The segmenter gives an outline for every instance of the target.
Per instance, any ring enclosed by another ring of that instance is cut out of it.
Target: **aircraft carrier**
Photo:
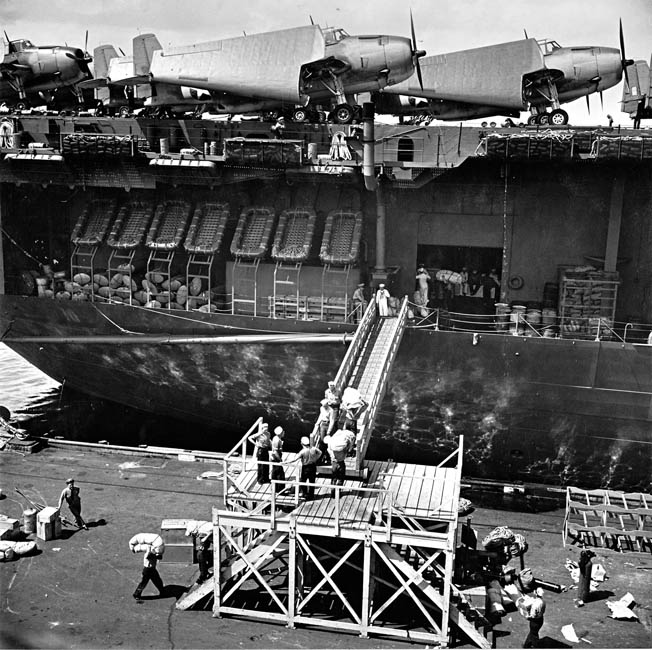
[[[378,411],[369,457],[427,461],[453,448],[460,433],[466,437],[465,473],[472,476],[629,489],[649,489],[652,422],[652,201],[652,137],[649,130],[552,127],[510,128],[365,124],[289,124],[282,139],[271,139],[270,124],[257,120],[154,119],[12,115],[3,120],[0,154],[0,214],[3,234],[0,307],[1,340],[52,377],[81,392],[214,429],[211,443],[226,430],[242,431],[258,416],[284,425],[292,442],[311,430],[327,380],[335,375],[360,316],[352,294],[363,283],[367,301],[381,282],[397,300],[408,295],[410,316]],[[431,276],[426,305],[415,292],[417,267],[423,263]],[[477,278],[473,294],[450,280],[465,272]]]

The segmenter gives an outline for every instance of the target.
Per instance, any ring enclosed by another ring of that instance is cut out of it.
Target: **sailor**
[[[314,485],[316,477],[317,464],[323,453],[312,443],[308,437],[305,436],[301,438],[302,448],[298,455],[301,461],[301,468],[300,483],[311,483],[311,486],[303,485],[300,489],[301,495],[307,500],[314,498]]]
[[[428,297],[429,287],[428,283],[431,279],[430,275],[424,266],[422,264],[418,267],[416,278],[418,285],[418,289],[420,296],[420,300],[417,304],[424,306],[424,307],[428,305],[429,295]]]
[[[388,300],[390,296],[389,291],[385,288],[385,284],[380,283],[376,292],[375,297],[375,301],[377,305],[378,311],[378,315],[383,318],[389,316],[389,311]]]
[[[272,126],[270,130],[276,139],[282,139],[285,128],[285,119],[283,116],[279,116],[276,121]]]
[[[326,398],[321,400],[319,414],[313,431],[310,436],[311,443],[319,448],[324,456],[326,449],[323,441],[328,432],[329,427],[331,420],[331,409]]]
[[[538,647],[540,642],[539,633],[543,624],[546,605],[543,599],[543,590],[539,587],[534,590],[533,595],[525,595],[518,599],[517,604],[519,611],[529,622],[529,632],[523,644],[523,648],[533,648]]]
[[[340,429],[331,436],[327,436],[328,451],[332,462],[331,471],[331,484],[343,486],[346,474],[346,469],[345,460],[355,441],[355,437],[351,432],[344,429]]]
[[[354,318],[356,322],[360,321],[367,308],[367,302],[364,295],[364,283],[359,283],[356,289],[353,294],[352,298]]]
[[[258,463],[257,468],[257,482],[262,485],[270,482],[269,473],[269,468],[270,452],[272,444],[269,433],[269,425],[266,423],[262,423],[259,431],[249,436],[248,440],[255,445],[255,452]]]
[[[285,433],[281,426],[277,426],[274,431],[274,436],[271,442],[271,452],[270,459],[272,462],[277,464],[272,465],[271,476],[271,480],[284,481],[285,479],[285,474],[283,466],[281,465],[283,458],[283,441]],[[276,483],[276,492],[282,491],[286,486],[282,483]]]
[[[328,387],[325,392],[324,397],[330,410],[329,415],[329,425],[326,434],[331,435],[336,425],[338,420],[341,401],[340,395],[336,389],[336,385],[334,381],[328,381]]]
[[[59,500],[58,509],[60,511],[65,499],[70,511],[73,516],[78,527],[88,531],[88,527],[83,519],[81,515],[81,500],[79,495],[80,489],[74,485],[75,482],[73,478],[68,478],[66,481],[66,487],[62,491]]]
[[[160,598],[165,595],[165,587],[156,567],[158,562],[163,556],[154,552],[151,545],[144,555],[142,574],[141,580],[133,594],[133,596],[136,600],[140,600],[144,589],[151,580],[158,590]]]
[[[200,573],[196,583],[201,584],[210,578],[210,574],[209,570],[212,563],[213,556],[212,549],[213,535],[212,526],[209,522],[205,522],[201,525],[196,525],[201,522],[195,522],[195,527],[186,531],[186,536],[193,536],[196,541],[197,560],[198,562]]]

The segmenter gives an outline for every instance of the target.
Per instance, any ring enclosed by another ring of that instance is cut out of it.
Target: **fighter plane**
[[[64,46],[36,46],[26,39],[10,40],[5,32],[6,41],[2,39],[4,52],[0,67],[0,101],[21,110],[31,105],[52,104],[65,89],[72,92],[79,102],[82,98],[76,84],[91,76],[88,64],[92,59],[83,49]]]
[[[635,61],[627,67],[627,82],[624,86],[621,107],[622,112],[628,113],[634,122],[634,128],[640,128],[642,119],[652,119],[652,78],[650,71],[652,64],[652,57],[649,66],[645,60],[639,60]]]
[[[417,48],[412,27],[413,39],[386,35],[352,36],[340,28],[323,28],[313,25],[154,51],[149,74],[154,84],[169,84],[208,92],[215,106],[222,112],[245,112],[269,108],[292,107],[294,119],[302,120],[309,105],[333,104],[332,119],[339,123],[352,122],[358,110],[352,98],[358,93],[378,90],[397,84],[411,76],[416,68],[418,77],[419,58],[426,54]]]
[[[522,111],[530,110],[529,124],[547,124],[562,125],[568,123],[568,115],[560,105],[594,93],[599,93],[618,84],[631,61],[626,59],[621,22],[620,29],[620,49],[595,46],[563,47],[553,40],[536,40],[532,38],[427,57],[421,60],[422,81],[414,77],[374,95],[377,112],[399,115],[425,113],[437,119],[450,120],[468,119],[501,115],[518,118]]]

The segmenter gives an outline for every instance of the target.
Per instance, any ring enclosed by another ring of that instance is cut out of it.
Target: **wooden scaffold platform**
[[[247,438],[263,422],[259,419],[224,461],[225,508],[213,507],[214,579],[195,588],[176,605],[184,610],[212,595],[214,616],[234,616],[282,623],[290,627],[313,626],[368,636],[387,636],[447,646],[453,633],[465,636],[479,647],[491,647],[483,631],[484,617],[470,606],[453,583],[463,443],[436,467],[381,461],[366,461],[366,483],[357,478],[346,480],[342,486],[331,485],[330,476],[318,475],[312,499],[301,499],[300,465],[295,454],[284,454],[285,480],[259,485],[256,480],[257,463],[252,451],[247,452]]]

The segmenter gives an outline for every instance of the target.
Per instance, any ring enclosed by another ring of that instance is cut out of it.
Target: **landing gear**
[[[308,118],[308,111],[303,108],[296,108],[292,113],[291,117],[292,121],[300,123],[305,122]]]
[[[119,117],[124,118],[126,118],[130,116],[130,110],[128,106],[121,106],[119,109],[118,113]]]
[[[338,104],[335,108],[330,115],[333,119],[335,123],[342,124],[348,124],[352,122],[354,118],[355,113],[353,107],[348,104]]]
[[[562,126],[568,124],[568,114],[564,110],[560,109],[555,109],[549,114],[548,119],[549,124],[557,126]]]
[[[26,102],[22,101],[16,102],[15,109],[20,112],[21,111],[27,110],[28,107]]]
[[[530,115],[527,121],[527,124],[531,126],[537,125],[539,116],[537,115]]]

